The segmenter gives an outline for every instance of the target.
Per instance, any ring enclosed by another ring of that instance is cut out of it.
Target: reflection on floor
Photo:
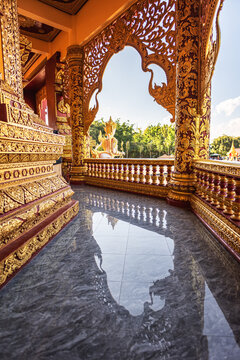
[[[240,266],[208,232],[190,211],[169,206],[165,202],[156,199],[85,186],[79,187],[75,186],[75,198],[80,201],[80,212],[78,217],[70,224],[28,265],[0,292],[0,359],[44,359],[83,360],[87,359],[110,360],[171,359],[177,360],[240,359]]]

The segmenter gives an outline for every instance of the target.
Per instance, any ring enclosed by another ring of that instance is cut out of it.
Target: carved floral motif
[[[86,151],[85,137],[84,130],[83,107],[83,65],[84,55],[83,48],[76,45],[68,48],[67,58],[66,63],[67,63],[68,83],[68,99],[70,106],[71,112],[70,121],[72,132],[72,147],[73,157],[72,164],[75,169],[75,177],[79,179],[84,173],[84,167],[83,162],[85,157]]]
[[[22,98],[22,83],[21,62],[19,40],[19,32],[17,10],[17,4],[15,0],[0,0],[0,9],[3,15],[1,18],[2,44],[3,51],[4,67],[4,77],[6,82],[17,95]]]
[[[118,52],[128,45],[133,46],[140,53],[142,60],[142,67],[143,71],[151,72],[151,78],[149,86],[149,91],[159,104],[166,108],[174,116],[175,90],[175,0],[146,0],[144,1],[139,1],[102,31],[99,35],[95,36],[91,41],[84,46],[84,62],[83,107],[85,127],[85,134],[96,114],[98,109],[97,94],[96,95],[96,105],[91,109],[89,109],[89,103],[94,91],[100,92],[102,88],[102,75],[109,60],[113,54]],[[158,65],[164,69],[167,77],[167,84],[163,83],[162,86],[152,85],[153,73],[147,66],[154,63]]]
[[[31,141],[41,143],[45,143],[63,145],[65,144],[65,137],[61,136],[41,130],[36,130],[31,128],[27,128],[22,126],[9,124],[10,123],[4,123],[0,122],[1,125],[0,130],[0,138],[3,139],[5,138],[18,140]]]

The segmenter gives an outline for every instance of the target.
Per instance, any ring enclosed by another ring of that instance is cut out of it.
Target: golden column
[[[86,150],[84,130],[83,105],[83,71],[84,51],[82,47],[78,45],[73,45],[68,48],[67,57],[66,61],[67,61],[68,94],[70,107],[71,117],[72,141],[72,151],[73,155],[72,160],[72,166],[70,180],[71,178],[71,183],[79,184],[84,181],[85,168],[84,163],[85,154]]]
[[[175,156],[175,169],[170,182],[169,202],[175,204],[184,205],[189,201],[191,193],[194,191],[194,176],[192,166],[193,159],[204,158],[208,157],[209,119],[209,111],[205,111],[200,115],[199,107],[200,99],[199,83],[200,75],[200,0],[178,0],[176,12],[176,49],[177,53],[176,76],[176,133]],[[206,96],[205,106],[210,103]]]

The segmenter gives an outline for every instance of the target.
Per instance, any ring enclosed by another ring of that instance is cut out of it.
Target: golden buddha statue
[[[100,143],[100,144],[97,145],[95,149],[92,149],[92,157],[95,158],[106,158],[123,157],[124,153],[125,152],[118,151],[118,140],[114,137],[117,125],[114,121],[113,123],[111,116],[109,120],[106,124],[104,129],[106,134],[103,138],[101,130],[98,139]],[[104,150],[97,150],[101,147]]]

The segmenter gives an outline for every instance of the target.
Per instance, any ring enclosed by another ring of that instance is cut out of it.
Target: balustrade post
[[[210,173],[209,180],[209,189],[208,196],[208,200],[211,204],[214,200],[214,195],[213,197],[214,191],[214,185],[215,177],[214,173]]]
[[[113,180],[114,178],[114,165],[112,162],[110,165],[110,179]]]
[[[146,172],[145,178],[146,184],[151,184],[150,168],[150,166],[152,165],[147,164],[146,166],[145,164]]]
[[[92,164],[88,163],[87,162],[86,167],[87,171],[86,169],[87,176],[90,176],[90,165]]]
[[[123,164],[123,181],[128,181],[128,165],[127,164]]]
[[[209,189],[209,173],[207,172],[205,172],[204,177],[204,184],[203,193],[203,197],[207,202],[209,199],[208,191]]]
[[[166,185],[168,185],[170,181],[171,177],[172,169],[172,165],[167,165],[167,172],[166,181]]]
[[[158,185],[158,181],[157,170],[158,165],[153,165],[152,168],[153,175],[152,176],[152,184],[154,185]],[[159,167],[160,169],[160,166]]]
[[[134,179],[135,165],[133,164],[130,165],[129,180],[130,182],[134,182]]]
[[[233,207],[233,216],[232,214],[231,218],[236,221],[240,221],[240,179],[234,179],[235,181],[235,200],[234,198],[232,209]]]
[[[114,180],[118,180],[118,176],[119,166],[118,164],[115,164],[114,178]]]
[[[106,178],[109,179],[110,179],[110,164],[108,163],[106,163]]]
[[[159,165],[159,184],[160,186],[164,186],[165,185],[164,170],[164,165]]]
[[[219,205],[216,207],[220,210],[224,210],[225,208],[225,199],[227,195],[228,189],[228,180],[225,175],[220,175],[220,184],[219,201]]]
[[[102,178],[102,163],[99,162],[98,171],[98,177],[101,178]]]
[[[144,165],[142,164],[140,164],[139,169],[139,183],[144,184],[145,177],[144,174]]]
[[[215,174],[214,179],[214,185],[213,200],[211,204],[216,207],[220,204],[219,203],[218,199],[221,188],[220,185],[220,181],[221,179],[219,175],[217,174]]]
[[[105,179],[106,177],[106,167],[105,163],[102,163],[102,178]]]
[[[95,167],[95,177],[99,178],[97,177],[99,177],[99,164],[100,163],[96,162]]]
[[[224,214],[229,215],[233,215],[234,212],[233,211],[232,207],[235,196],[235,182],[233,178],[231,177],[228,178],[227,187],[227,193],[225,197],[225,205]]]
[[[96,164],[92,163],[91,170],[91,176],[94,177],[95,175],[95,165]]]
[[[198,194],[202,197],[204,197],[204,193],[205,181],[205,173],[206,172],[202,171],[200,173],[200,194]]]
[[[134,183],[138,183],[138,178],[139,180],[138,173],[138,164],[135,164],[134,167],[134,173],[133,177],[134,179]]]
[[[201,190],[201,186],[200,182],[201,178],[201,172],[197,169],[194,170],[194,171],[196,182],[196,189],[195,194],[200,196]]]

